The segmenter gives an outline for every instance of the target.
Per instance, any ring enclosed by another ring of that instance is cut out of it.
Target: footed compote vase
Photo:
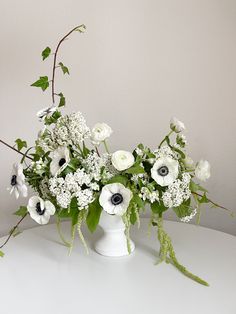
[[[95,248],[96,252],[104,256],[111,257],[120,257],[129,255],[127,244],[127,240],[124,232],[125,230],[125,226],[121,216],[107,214],[105,211],[102,211],[99,224],[103,230],[103,234],[100,239],[95,242]],[[130,240],[130,249],[131,253],[135,250],[135,246],[132,240]]]

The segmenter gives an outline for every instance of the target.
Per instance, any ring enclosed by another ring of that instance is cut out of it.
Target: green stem
[[[175,131],[171,130],[165,137],[161,142],[158,147],[159,149],[166,140],[166,138],[167,138]]]
[[[106,140],[103,141],[105,149],[108,154],[110,154]]]
[[[72,225],[71,228],[71,241],[69,247],[69,254],[70,256],[73,249],[74,241],[75,237],[76,225]]]
[[[82,232],[81,230],[81,226],[85,218],[85,213],[84,211],[80,211],[78,219],[77,228],[78,234],[83,245],[85,249],[87,254],[89,254],[89,252],[88,247]]]
[[[60,238],[64,244],[68,247],[70,247],[70,243],[69,242],[65,240],[63,233],[62,235],[61,226],[61,221],[59,217],[57,217],[57,219],[56,224],[58,233],[60,237]]]
[[[160,262],[165,261],[166,263],[170,263],[173,265],[181,272],[186,276],[191,279],[203,285],[208,286],[210,285],[205,281],[204,280],[188,271],[185,266],[181,265],[178,261],[175,254],[171,239],[167,233],[165,231],[163,227],[163,220],[160,216],[157,220],[158,232],[158,237],[160,244],[160,252],[159,254],[160,258]]]

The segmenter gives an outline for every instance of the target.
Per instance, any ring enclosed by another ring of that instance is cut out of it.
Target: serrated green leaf
[[[111,178],[108,182],[108,184],[115,183],[120,183],[124,185],[125,186],[126,186],[128,182],[128,178],[124,176],[120,175],[115,175],[115,176]]]
[[[50,55],[51,51],[50,47],[46,47],[42,52],[41,54],[42,56],[43,61],[44,60]]]
[[[17,143],[17,148],[20,152],[22,148],[27,148],[27,142],[23,140],[22,140],[19,138],[15,140],[16,145]]]
[[[45,117],[44,124],[46,125],[50,125],[57,122],[57,121],[61,116],[61,112],[57,110],[50,116],[49,117]]]
[[[31,86],[38,87],[42,89],[44,91],[49,87],[49,83],[48,78],[47,76],[41,76],[37,81],[32,84],[31,85]]]
[[[4,257],[4,252],[0,251],[0,257]]]
[[[199,199],[199,203],[203,204],[204,203],[209,203],[210,202],[206,195],[206,193],[204,193],[204,194],[200,200]]]
[[[96,229],[100,219],[101,211],[102,213],[102,208],[99,202],[98,197],[94,202],[89,204],[89,209],[88,214],[86,218],[86,222],[89,230],[93,233]]]
[[[174,212],[176,213],[177,217],[182,218],[188,216],[192,213],[192,208],[190,206],[190,201],[191,203],[190,197],[187,201],[183,202],[180,206],[176,207],[173,208]]]
[[[168,209],[169,208],[166,208],[162,202],[153,202],[155,203],[151,203],[151,206],[150,204],[152,212],[159,215],[160,216],[162,216],[162,213]]]
[[[23,217],[28,211],[26,206],[20,206],[20,208],[13,214],[15,215]]]
[[[60,61],[59,65],[61,68],[63,72],[63,74],[68,74],[69,75],[70,74],[69,71],[68,67],[67,67],[61,62]]]
[[[66,104],[65,99],[65,98],[63,94],[61,93],[59,93],[60,100],[59,103],[58,107],[62,107],[65,106],[65,102]]]
[[[130,174],[138,174],[143,173],[145,172],[144,168],[139,165],[135,165],[131,167],[125,171],[125,173]]]

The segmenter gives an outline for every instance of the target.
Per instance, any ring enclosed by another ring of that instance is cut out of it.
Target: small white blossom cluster
[[[178,159],[178,154],[174,151],[167,145],[164,145],[162,146],[156,150],[155,149],[154,153],[157,159],[160,158],[166,157],[170,157],[174,159]]]
[[[49,188],[52,195],[56,197],[58,204],[63,208],[67,208],[69,205],[73,197],[77,198],[79,210],[84,209],[82,208],[87,208],[89,204],[93,201],[94,197],[93,198],[94,191],[99,190],[99,185],[95,182],[92,181],[90,174],[87,174],[84,169],[77,169],[76,173],[70,173],[66,175],[65,179],[63,178],[54,177],[49,180]]]
[[[57,122],[54,129],[53,128],[52,135],[53,139],[59,146],[78,145],[85,139],[90,137],[90,131],[87,125],[86,126],[86,121],[82,114],[79,111],[78,113],[74,113],[68,116],[60,117]]]
[[[141,189],[141,193],[139,195],[144,201],[147,200],[151,202],[152,203],[159,200],[159,192],[155,190],[151,191],[146,187],[142,187]]]
[[[165,207],[169,208],[174,207],[181,205],[184,201],[188,200],[191,195],[191,192],[189,188],[189,185],[191,177],[188,173],[183,173],[182,176],[182,180],[178,179],[168,186],[167,190],[163,193],[162,198]]]
[[[37,175],[42,175],[45,171],[47,167],[47,163],[46,159],[44,162],[41,157],[38,161],[32,162],[31,167],[34,173],[39,174]]]
[[[193,219],[193,218],[197,213],[197,209],[194,209],[190,215],[188,216],[186,216],[180,219],[181,221],[187,223],[191,220]]]
[[[143,185],[146,185],[148,182],[148,178],[149,178],[147,174],[148,173],[139,173],[141,174],[136,174],[132,175],[131,180],[136,184],[137,184],[139,183],[139,179]]]

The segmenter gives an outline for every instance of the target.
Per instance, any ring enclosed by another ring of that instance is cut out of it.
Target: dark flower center
[[[11,181],[11,185],[14,186],[17,184],[17,176],[16,175],[12,175]]]
[[[169,170],[167,166],[164,166],[160,167],[157,171],[160,176],[167,176],[169,172]]]
[[[43,215],[45,213],[45,209],[42,210],[40,203],[39,201],[36,205],[36,211],[39,215]]]
[[[123,197],[120,193],[116,193],[112,195],[111,199],[111,203],[114,205],[118,205],[122,203],[123,201]]]
[[[59,165],[60,167],[64,165],[66,162],[65,158],[61,158],[59,161]]]

